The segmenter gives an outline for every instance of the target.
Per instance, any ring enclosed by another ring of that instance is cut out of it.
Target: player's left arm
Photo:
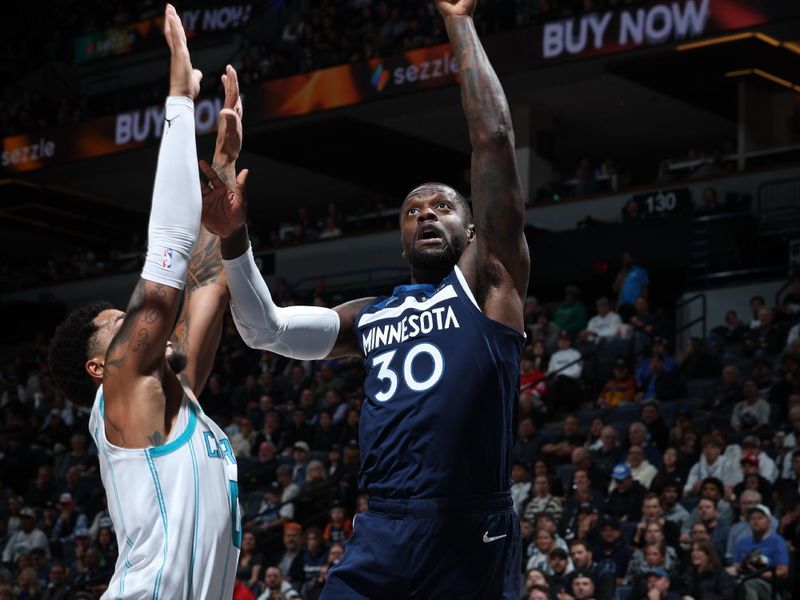
[[[186,356],[187,364],[178,377],[185,386],[192,390],[196,398],[200,394],[212,369],[216,352],[221,336],[224,315],[229,299],[226,276],[222,267],[219,251],[219,239],[204,229],[201,230],[196,246],[190,259],[183,306],[171,338],[175,350]]]
[[[196,397],[200,394],[210,374],[221,336],[224,316],[230,297],[227,285],[227,278],[222,264],[219,238],[202,227],[188,266],[184,303],[171,339],[176,350],[186,356],[187,364],[180,376],[182,383],[193,391]],[[225,93],[224,106],[221,111],[212,168],[227,187],[234,187],[236,178],[235,165],[242,148],[242,108],[236,71],[229,64],[222,78]],[[212,190],[205,184],[202,192],[206,197]]]
[[[530,267],[529,249],[524,234],[524,201],[515,158],[514,135],[509,107],[500,82],[481,44],[472,19],[477,0],[437,0],[437,6],[445,21],[446,30],[459,65],[463,109],[468,123],[472,152],[472,199],[477,238],[477,272],[467,276],[481,293],[479,300],[490,317],[519,331],[524,331],[523,308],[527,291]]]

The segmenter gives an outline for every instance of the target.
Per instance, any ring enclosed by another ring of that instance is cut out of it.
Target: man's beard
[[[432,250],[425,252],[418,252],[413,249],[410,254],[409,261],[413,268],[422,271],[429,271],[450,270],[456,264],[464,249],[465,245],[464,241],[459,238],[455,238],[449,241],[444,241],[443,247],[437,250]]]
[[[180,373],[187,367],[188,360],[186,355],[173,350],[167,357],[167,362],[172,371],[176,374]]]

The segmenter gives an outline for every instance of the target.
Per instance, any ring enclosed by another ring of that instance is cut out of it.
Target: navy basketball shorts
[[[391,500],[370,498],[368,511],[355,515],[353,535],[347,543],[343,561],[331,568],[320,600],[471,600],[518,600],[521,589],[520,584],[521,545],[518,519],[509,493],[502,493],[479,497],[420,500]]]

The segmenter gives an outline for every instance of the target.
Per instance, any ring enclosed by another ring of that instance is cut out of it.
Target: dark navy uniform
[[[370,495],[369,511],[356,516],[353,533],[341,563],[330,570],[322,598],[417,599],[517,599],[520,591],[519,527],[510,494],[513,442],[518,408],[520,355],[525,339],[520,333],[487,317],[480,309],[457,266],[439,285],[409,285],[396,287],[391,297],[378,299],[361,311],[356,322],[357,341],[368,368],[360,426],[361,469],[359,486]]]

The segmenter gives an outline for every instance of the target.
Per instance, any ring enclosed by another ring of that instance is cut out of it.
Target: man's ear
[[[91,357],[85,364],[85,368],[87,372],[93,380],[97,381],[102,382],[103,378],[104,370],[104,362],[97,357]]]
[[[474,224],[470,224],[467,229],[468,233],[468,240],[471,241],[475,239],[476,233],[476,228]]]

